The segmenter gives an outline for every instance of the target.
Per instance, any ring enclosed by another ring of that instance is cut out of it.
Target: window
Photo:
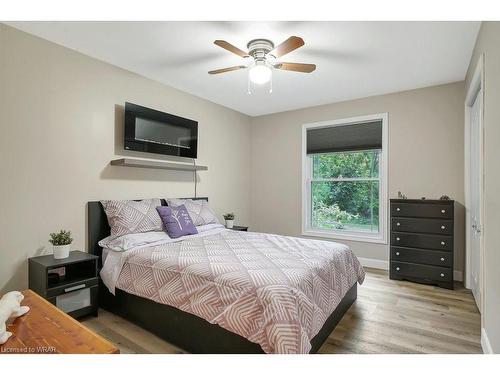
[[[303,202],[303,234],[315,236],[385,243],[386,197],[386,139],[384,135],[386,131],[387,114],[324,123],[304,125],[303,173],[304,177]]]

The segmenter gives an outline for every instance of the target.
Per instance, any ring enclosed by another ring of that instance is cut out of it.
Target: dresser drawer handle
[[[396,241],[400,241],[400,238],[398,237],[397,236]]]
[[[440,259],[442,262],[446,260],[444,259],[446,258],[442,257]]]
[[[444,225],[442,226],[441,227],[442,230],[446,229]]]
[[[398,252],[397,251],[395,255],[398,256],[401,254]]]
[[[442,208],[441,213],[445,214],[443,213],[445,213],[447,212],[443,209]]]
[[[399,226],[401,225],[400,222],[397,222],[396,225]]]
[[[443,273],[441,273],[440,276],[443,277],[446,275]]]
[[[399,206],[398,208],[397,206],[396,211],[398,211],[399,213],[400,209]]]
[[[444,246],[445,244],[445,242],[443,241],[441,241],[441,245]]]
[[[400,267],[396,267],[396,271],[399,271],[400,269]]]

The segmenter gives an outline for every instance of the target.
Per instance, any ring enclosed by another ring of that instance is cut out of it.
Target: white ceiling
[[[10,22],[12,26],[99,59],[252,116],[260,115],[323,104],[463,80],[481,22]],[[268,38],[277,44],[293,35],[304,38],[305,46],[283,57],[279,61],[315,63],[318,70],[309,74],[274,70],[272,95],[263,90],[247,95],[247,69],[218,75],[208,75],[206,71],[241,64],[243,59],[214,45],[213,40],[223,39],[246,51],[247,41],[256,38]]]

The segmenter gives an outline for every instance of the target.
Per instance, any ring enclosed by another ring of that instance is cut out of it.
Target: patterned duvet
[[[224,230],[219,233],[158,246],[126,251],[122,254],[123,260],[116,287],[126,292],[172,306],[205,319],[260,345],[266,353],[308,353],[311,348],[310,341],[320,330],[327,319],[350,288],[357,282],[362,283],[364,279],[364,272],[358,260],[347,246],[336,243],[259,233]]]

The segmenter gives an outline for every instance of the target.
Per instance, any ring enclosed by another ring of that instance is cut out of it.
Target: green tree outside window
[[[330,229],[374,233],[379,232],[379,198],[380,186],[379,165],[381,150],[343,152],[311,155],[312,170],[311,189],[311,227],[319,229]]]

